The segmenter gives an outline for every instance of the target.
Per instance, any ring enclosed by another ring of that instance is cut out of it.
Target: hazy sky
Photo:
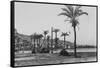
[[[57,15],[63,11],[60,9],[66,7],[63,5],[46,4],[32,3],[24,3],[16,2],[15,5],[15,27],[19,33],[30,35],[36,32],[37,33],[43,33],[44,30],[49,30],[49,34],[48,35],[52,34],[51,33],[50,30],[51,32],[51,27],[53,27],[61,30],[60,31],[58,34],[58,36],[60,39],[64,39],[61,37],[61,33],[63,32],[70,31],[71,33],[70,35],[66,37],[66,40],[73,42],[74,40],[73,28],[70,26],[72,25],[68,23],[70,22],[64,22],[64,20],[68,17],[63,16],[59,16]],[[90,15],[86,16],[87,15],[80,16],[79,20],[80,24],[79,26],[79,30],[77,30],[77,44],[84,44],[95,45],[96,43],[96,7],[90,7],[82,6],[81,10],[82,8],[82,10],[87,12]]]

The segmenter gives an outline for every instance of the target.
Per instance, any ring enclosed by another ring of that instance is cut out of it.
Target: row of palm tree
[[[53,29],[52,32],[53,33],[54,31],[55,35],[55,39],[51,38],[51,40],[49,34],[48,36],[49,31],[47,30],[43,32],[43,36],[42,34],[37,34],[35,33],[30,36],[31,38],[31,42],[35,42],[33,43],[32,43],[34,47],[33,49],[36,49],[36,47],[40,48],[39,49],[43,48],[42,44],[43,46],[44,44],[45,48],[49,48],[50,46],[50,50],[52,48],[57,48],[58,47],[58,43],[59,37],[58,39],[57,33],[61,30],[57,29]],[[64,47],[66,45],[65,42],[66,42],[65,37],[69,35],[67,32],[65,33],[64,34],[63,31],[61,36],[64,36]],[[53,44],[52,40],[54,40],[55,44],[55,46],[53,46]],[[41,41],[42,38],[44,38],[42,42]],[[50,39],[51,41],[51,47],[50,44]],[[37,45],[38,46],[36,46],[36,45]]]
[[[40,42],[43,36],[42,34],[37,34],[35,33],[30,36],[31,40],[31,42],[35,42],[33,44],[34,47],[32,48],[36,50],[36,47],[40,48],[41,48],[41,46]],[[36,46],[36,45],[37,45],[38,46]]]

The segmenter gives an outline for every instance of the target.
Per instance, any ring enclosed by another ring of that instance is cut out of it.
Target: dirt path
[[[96,61],[96,57],[94,56],[86,56],[79,58],[74,58],[74,56],[60,56],[57,54],[35,54],[37,55],[33,55],[29,57],[27,57],[15,58],[15,66],[20,66],[33,65],[38,65],[49,64],[53,64],[66,63],[80,62],[94,61]]]

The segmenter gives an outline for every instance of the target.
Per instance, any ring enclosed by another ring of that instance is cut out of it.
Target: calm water
[[[77,48],[77,52],[96,52],[97,49],[95,48]],[[74,49],[66,49],[66,51],[70,52],[74,52]],[[59,52],[61,50],[56,50],[58,51],[53,51],[55,52]]]

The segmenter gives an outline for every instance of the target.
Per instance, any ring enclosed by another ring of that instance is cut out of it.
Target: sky
[[[16,2],[15,5],[15,27],[17,30],[17,32],[22,34],[29,35],[34,34],[36,32],[38,34],[43,34],[43,31],[47,30],[49,31],[48,35],[51,35],[51,27],[56,28],[61,30],[58,33],[58,35],[59,39],[63,40],[63,37],[61,37],[61,33],[64,32],[70,32],[71,34],[65,38],[67,39],[65,40],[73,42],[74,41],[74,37],[73,28],[72,28],[70,23],[67,21],[68,22],[63,21],[68,17],[64,16],[58,16],[59,13],[63,12],[61,8],[67,8],[63,5],[52,4],[48,4],[32,3],[26,3]],[[88,17],[87,15],[83,15],[79,17],[79,23],[80,23],[77,29],[76,28],[77,36],[77,40],[77,44],[88,45],[96,45],[96,7],[92,7],[82,6],[82,10],[88,13]],[[55,33],[54,36],[55,38]]]

